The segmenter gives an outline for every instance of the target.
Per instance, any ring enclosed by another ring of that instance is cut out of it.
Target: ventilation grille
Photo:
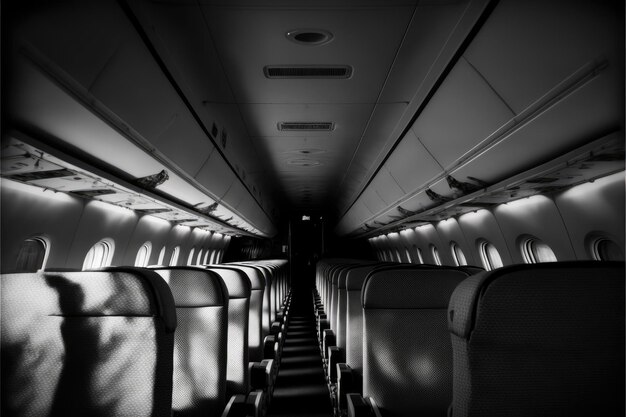
[[[278,122],[278,130],[283,131],[332,131],[334,128],[334,123],[330,122]]]
[[[266,77],[271,79],[276,78],[316,78],[339,79],[346,79],[351,77],[352,73],[352,67],[345,65],[339,66],[268,66],[264,67],[264,73]]]

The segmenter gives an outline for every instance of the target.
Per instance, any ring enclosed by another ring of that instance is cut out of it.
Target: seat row
[[[3,274],[1,278],[2,364],[2,414],[14,416],[51,415],[152,416],[263,416],[271,400],[274,380],[279,366],[283,335],[287,329],[290,300],[288,268],[285,260],[264,261],[192,267],[162,267],[146,268],[116,267],[93,271]]]
[[[475,267],[456,267],[356,261],[348,259],[320,260],[316,270],[316,287],[313,294],[321,355],[336,416],[465,416],[624,415],[624,263],[580,261],[508,266],[490,271]]]

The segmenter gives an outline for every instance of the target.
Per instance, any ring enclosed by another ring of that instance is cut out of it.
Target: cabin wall
[[[454,218],[450,218],[445,221],[439,222],[436,226],[437,231],[443,242],[440,251],[444,255],[441,260],[445,264],[454,264],[454,259],[452,258],[451,243],[454,242],[459,245],[468,263],[472,265],[476,265],[480,264],[480,258],[475,251],[471,251],[470,249],[474,244],[468,240],[458,220]]]
[[[555,201],[566,225],[577,259],[590,259],[586,240],[593,235],[602,235],[612,239],[624,250],[625,246],[625,193],[624,172],[600,179],[594,182],[574,187],[557,196]]]
[[[512,263],[525,263],[520,248],[520,239],[531,236],[540,239],[552,249],[558,259],[563,261],[576,259],[569,237],[567,229],[562,219],[555,201],[549,197],[536,195],[532,197],[523,199],[500,205],[493,209],[493,213],[505,237]]]
[[[492,243],[499,252],[504,265],[524,263],[521,247],[522,242],[529,237],[537,238],[549,246],[559,261],[592,259],[590,243],[593,239],[601,236],[611,239],[624,250],[625,222],[624,216],[625,196],[624,171],[595,181],[576,186],[550,197],[538,195],[499,205],[489,210],[483,209],[446,220],[376,237],[369,241],[373,249],[381,259],[381,250],[395,255],[398,250],[402,255],[402,261],[407,263],[406,250],[411,254],[411,262],[417,263],[416,249],[420,249],[426,264],[435,264],[431,248],[433,244],[437,248],[443,264],[455,265],[451,249],[451,242],[457,243],[463,251],[468,264],[482,266],[479,242],[486,241]]]
[[[115,247],[111,265],[134,265],[137,252],[144,243],[149,241],[152,246],[148,264],[156,264],[162,247],[167,246],[163,263],[168,264],[175,246],[180,246],[178,265],[186,265],[190,250],[194,248],[194,264],[198,255],[198,250],[203,249],[202,260],[207,250],[224,252],[230,241],[230,237],[184,226],[175,226],[164,220],[147,215],[139,215],[134,211],[93,200],[87,200],[62,193],[56,193],[2,179],[1,196],[1,217],[2,223],[1,246],[2,272],[8,272],[13,269],[22,243],[25,239],[37,236],[45,237],[51,242],[46,268],[70,268],[81,269],[86,254],[95,243],[105,238],[113,240]]]

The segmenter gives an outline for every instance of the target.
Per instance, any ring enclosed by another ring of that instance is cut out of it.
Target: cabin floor
[[[277,378],[272,402],[269,409],[268,416],[289,416],[326,417],[332,416],[332,409],[318,346],[311,293],[303,288],[294,290],[292,301],[288,332],[284,344],[280,369]]]

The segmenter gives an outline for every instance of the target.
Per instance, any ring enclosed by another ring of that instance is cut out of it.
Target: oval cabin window
[[[540,240],[536,238],[529,238],[524,241],[521,248],[522,254],[525,262],[530,263],[557,262],[556,256],[550,247],[546,244]]]
[[[431,253],[433,257],[433,259],[436,265],[442,265],[442,264],[438,250],[434,245],[431,245]]]
[[[134,265],[137,267],[144,267],[148,265],[152,247],[151,242],[147,241],[140,247],[136,256],[135,263]]]
[[[421,249],[416,247],[417,263],[421,264],[425,264],[424,263],[423,257]]]
[[[192,248],[189,254],[187,261],[187,265],[192,265],[193,263],[194,256],[195,250],[195,248],[196,247]]]
[[[458,266],[462,266],[467,265],[467,261],[465,256],[464,253],[460,247],[456,242],[452,242],[451,245],[451,251],[456,265]]]
[[[173,251],[170,259],[169,266],[177,266],[180,252],[180,246],[176,246]]]
[[[95,269],[110,266],[114,251],[114,242],[110,239],[103,239],[92,246],[86,255],[83,263],[82,270]]]
[[[34,238],[29,238],[23,241],[18,253],[15,272],[35,272],[45,268],[50,246],[48,240],[42,237],[32,237]]]
[[[165,256],[166,248],[167,247],[163,246],[159,254],[159,256],[157,261],[157,265],[165,265],[163,264]]]
[[[604,261],[624,261],[624,253],[621,249],[617,243],[612,240],[605,238],[601,238],[595,240],[592,245],[592,255],[595,260]]]
[[[479,247],[479,251],[481,255],[483,265],[486,270],[491,270],[499,268],[503,266],[503,262],[499,253],[495,246],[488,241],[481,242]]]

